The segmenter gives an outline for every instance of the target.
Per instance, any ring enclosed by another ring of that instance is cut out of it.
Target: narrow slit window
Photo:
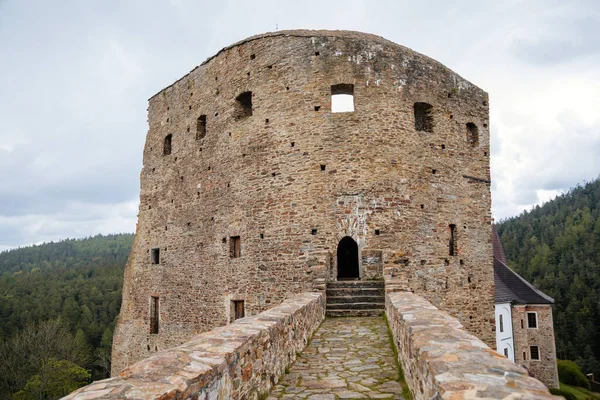
[[[200,140],[206,136],[206,132],[207,116],[205,115],[201,115],[197,120],[197,125],[196,140]]]
[[[530,346],[530,359],[533,360],[540,360],[539,347],[537,346]]]
[[[502,313],[499,317],[499,329],[501,333],[504,331],[503,326],[503,316]]]
[[[166,155],[170,155],[172,151],[172,134],[169,134],[165,137],[164,142],[163,153],[166,157]]]
[[[151,263],[154,264],[160,264],[160,249],[158,248],[154,248],[152,249],[151,250]]]
[[[504,351],[503,349],[505,357],[509,358],[507,357],[509,357],[508,350],[507,348],[504,348]]]
[[[466,124],[467,134],[467,140],[468,144],[472,147],[477,147],[479,144],[479,133],[477,125],[473,123],[470,122]]]
[[[252,92],[248,91],[241,94],[236,98],[235,106],[236,118],[239,119],[248,118],[246,117],[252,116],[253,111],[252,108]]]
[[[151,300],[150,309],[150,333],[153,334],[158,334],[159,332],[159,297],[156,297],[152,296],[150,300]]]
[[[241,255],[241,238],[238,236],[234,236],[230,238],[230,257],[233,258],[239,258]]]
[[[528,328],[537,328],[537,314],[534,312],[528,312],[527,315],[528,324]]]
[[[414,103],[414,109],[415,129],[418,131],[433,132],[433,118],[432,114],[433,108],[430,104],[422,102]]]
[[[449,255],[451,256],[455,256],[456,254],[456,225],[454,224],[450,224],[449,226],[450,230],[449,247]]]
[[[245,308],[244,301],[242,300],[234,300],[233,302],[232,300],[233,314],[233,319],[234,321],[245,317]]]
[[[350,84],[340,84],[336,85],[331,85],[331,109],[332,113],[354,112],[354,85]]]

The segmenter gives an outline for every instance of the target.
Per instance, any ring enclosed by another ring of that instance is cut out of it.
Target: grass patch
[[[592,399],[593,400],[600,400],[600,395],[592,392],[584,388],[577,387],[568,385],[561,382],[560,385],[560,389],[575,396],[577,399],[584,400]]]
[[[402,387],[402,395],[405,400],[412,400],[412,395],[408,386],[405,379],[405,375],[401,365],[399,361],[399,357],[398,350],[395,344],[390,326],[385,314],[382,314],[382,318],[385,320],[390,345],[394,354],[394,358],[397,366],[399,376],[398,381]]]

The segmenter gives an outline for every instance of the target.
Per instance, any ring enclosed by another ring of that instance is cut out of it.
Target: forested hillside
[[[67,392],[90,380],[106,377],[110,367],[110,349],[115,321],[120,308],[123,271],[133,240],[131,233],[80,239],[74,239],[17,249],[0,253],[0,371],[0,398],[28,399],[33,398],[57,398],[57,393]],[[500,222],[497,226],[510,266],[556,301],[554,313],[558,358],[575,360],[586,373],[593,372],[600,377],[600,180],[579,186],[540,207]],[[61,387],[52,386],[47,382],[63,382]],[[47,391],[40,397],[41,390]]]
[[[21,393],[14,398],[56,398],[50,392],[39,397],[39,387],[44,385],[39,378],[68,371],[69,375],[84,381],[106,377],[110,367],[110,350],[115,320],[120,309],[123,271],[133,240],[133,234],[119,234],[81,239],[74,239],[11,250],[0,253],[0,371],[0,398],[7,398],[21,389]],[[41,348],[41,344],[47,340],[52,346]],[[92,375],[87,378],[85,369]],[[57,382],[59,377],[49,378]]]
[[[570,359],[576,361],[585,373],[594,372],[596,377],[600,376],[600,180],[596,180],[583,186],[579,186],[540,207],[535,208],[518,216],[501,222],[497,226],[510,266],[540,289],[555,299],[554,316],[557,354],[560,359]]]

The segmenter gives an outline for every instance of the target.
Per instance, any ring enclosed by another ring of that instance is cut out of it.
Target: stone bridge
[[[385,294],[385,313],[378,317],[360,317],[326,318],[325,292],[302,293],[269,310],[199,335],[181,346],[158,353],[127,368],[117,377],[95,382],[70,394],[66,399],[165,399],[338,399],[357,398],[400,399],[412,397],[416,399],[549,399],[553,397],[542,383],[528,375],[526,371],[491,349],[475,336],[466,332],[458,321],[417,295],[407,292],[391,292]]]

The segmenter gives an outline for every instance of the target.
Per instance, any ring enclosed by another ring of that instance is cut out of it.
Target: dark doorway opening
[[[359,269],[358,246],[356,242],[350,237],[347,236],[342,238],[338,245],[337,254],[337,263],[338,279],[359,279]]]

